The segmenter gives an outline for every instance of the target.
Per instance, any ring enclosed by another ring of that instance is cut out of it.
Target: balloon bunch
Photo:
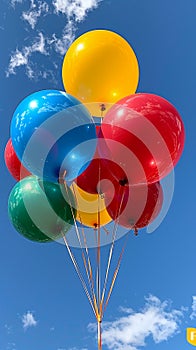
[[[91,293],[86,293],[98,321],[98,349],[101,349],[101,333],[100,326],[104,310],[104,299],[106,288],[104,283],[102,298],[100,290],[100,279],[96,278],[98,285],[98,291],[96,296],[88,252],[88,248],[84,235],[84,227],[92,227],[97,235],[97,268],[99,277],[101,236],[100,229],[113,220],[116,225],[120,225],[129,230],[133,229],[136,235],[139,228],[145,227],[156,218],[161,209],[163,201],[163,193],[160,180],[171,172],[181,156],[184,144],[184,128],[182,120],[176,108],[168,101],[157,95],[145,93],[135,93],[138,84],[139,70],[137,59],[133,50],[126,40],[114,32],[103,30],[95,30],[86,33],[75,40],[66,53],[62,68],[62,77],[65,91],[51,90],[38,91],[25,98],[15,110],[11,123],[11,137],[5,149],[5,161],[9,171],[18,182],[11,192],[8,205],[10,218],[16,230],[29,239],[40,242],[49,242],[62,236],[86,292],[86,286],[67,242],[65,233],[74,225],[80,242],[79,226],[81,227],[87,260],[83,257]],[[107,305],[119,267],[119,263],[114,274],[105,305]],[[112,254],[111,249],[106,272],[107,278]],[[112,250],[116,235],[112,234]]]

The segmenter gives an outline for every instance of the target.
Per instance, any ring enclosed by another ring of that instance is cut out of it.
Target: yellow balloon
[[[135,93],[138,84],[139,76],[139,70],[137,58],[133,50],[127,41],[119,35],[111,31],[105,30],[93,30],[82,35],[75,40],[69,48],[64,58],[62,70],[62,77],[65,90],[69,93],[77,98],[88,107],[92,115],[97,116],[104,116],[104,107],[107,111],[108,106],[116,102],[126,96]]]
[[[82,224],[86,226],[92,227],[95,228],[103,226],[110,222],[112,220],[107,211],[105,206],[105,202],[103,198],[99,195],[93,194],[86,192],[81,189],[74,183],[70,187],[74,195],[77,205],[77,213],[76,220]]]

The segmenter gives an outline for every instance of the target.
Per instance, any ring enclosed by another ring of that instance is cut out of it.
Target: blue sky
[[[10,122],[14,111],[19,102],[31,93],[43,89],[63,89],[61,78],[61,67],[64,53],[74,38],[89,30],[102,28],[115,31],[127,39],[136,52],[140,68],[140,80],[137,92],[150,92],[163,96],[175,105],[182,117],[186,131],[186,140],[184,152],[175,169],[175,188],[171,205],[165,218],[155,231],[148,233],[144,229],[138,237],[130,237],[111,299],[104,317],[103,330],[103,350],[111,349],[136,350],[145,349],[156,350],[191,349],[191,345],[186,342],[186,327],[196,327],[196,292],[195,269],[196,264],[195,205],[196,192],[194,166],[196,143],[195,133],[196,127],[195,108],[196,50],[195,45],[196,21],[195,23],[196,5],[195,0],[136,0],[71,1],[65,0],[38,1],[34,0],[1,0],[0,29],[1,52],[0,59],[0,74],[1,154],[1,190],[0,279],[0,350],[88,350],[96,349],[96,333],[94,329],[95,319],[70,260],[65,247],[58,243],[46,244],[37,244],[26,240],[16,232],[9,221],[7,213],[7,202],[9,194],[15,182],[9,174],[4,164],[3,153],[9,134]]]

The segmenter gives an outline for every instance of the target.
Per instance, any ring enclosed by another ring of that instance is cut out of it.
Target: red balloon
[[[5,163],[11,175],[18,181],[32,174],[21,164],[21,163],[17,156],[13,147],[11,139],[9,139],[6,145],[4,155]]]
[[[119,174],[120,174],[124,173],[121,168],[117,164],[110,160],[104,159],[99,158],[99,156],[97,152],[95,156],[87,168],[75,181],[80,188],[87,192],[94,194],[100,193],[104,193],[105,184],[105,180],[106,181],[110,182],[112,177],[116,174],[119,179]],[[123,177],[122,175],[122,181],[121,179],[122,183],[124,177],[125,184],[127,182],[125,173]]]
[[[107,210],[112,219],[117,221],[120,225],[124,227],[137,229],[145,227],[157,217],[162,207],[163,199],[163,193],[161,185],[159,182],[147,185],[129,186],[121,186],[114,182],[113,183],[114,187],[108,186],[105,192],[105,201]]]
[[[114,162],[110,159],[101,158],[97,148],[94,157],[87,168],[75,180],[76,183],[80,188],[89,193],[95,194],[103,192],[102,183],[104,187],[107,180],[109,183],[113,177],[118,180],[122,179],[125,183],[127,182],[125,173],[120,167],[119,165]],[[100,126],[96,126],[97,132],[97,136],[98,134],[101,140]]]
[[[171,171],[178,161],[183,151],[185,135],[184,126],[181,118],[177,110],[170,102],[159,96],[151,94],[139,93],[124,98],[111,107],[104,117],[101,127],[102,133],[105,140],[105,146],[99,146],[100,153],[104,156],[106,154],[110,154],[110,159],[119,165],[125,172],[130,185],[137,184],[141,184],[157,182],[164,177]]]

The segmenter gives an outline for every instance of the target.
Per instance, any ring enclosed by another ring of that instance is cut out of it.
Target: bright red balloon
[[[121,186],[113,181],[113,187],[108,185],[105,194],[105,201],[107,210],[112,219],[117,221],[120,225],[124,227],[138,229],[146,226],[155,219],[158,215],[162,207],[163,201],[163,193],[161,185],[159,182],[148,185],[132,186]]]
[[[88,167],[75,181],[80,188],[89,193],[95,194],[99,193],[103,193],[105,188],[103,184],[106,181],[110,182],[112,177],[116,174],[118,180],[119,177],[127,183],[126,176],[122,170],[117,164],[110,160],[100,158],[97,152],[96,153],[94,158],[91,162]],[[124,177],[120,175],[124,174]]]
[[[103,192],[102,183],[105,187],[106,181],[110,182],[114,178],[118,180],[122,179],[122,181],[127,182],[125,174],[118,164],[117,164],[110,159],[101,158],[97,148],[94,157],[87,168],[75,180],[76,183],[80,188],[89,193],[95,194]],[[101,138],[100,130],[100,126],[96,126],[97,134]]]
[[[156,182],[163,178],[171,171],[178,161],[183,151],[185,135],[184,126],[181,118],[177,110],[170,102],[159,96],[151,94],[139,93],[124,98],[111,107],[104,118],[101,127],[102,133],[105,140],[105,146],[98,146],[103,158],[105,153],[110,154],[110,159],[119,165],[125,172],[128,179],[129,185],[151,183]]]
[[[6,145],[4,154],[5,162],[6,165],[11,175],[18,181],[26,177],[31,175],[31,174],[21,163],[17,156],[13,147],[11,139],[9,139]]]

